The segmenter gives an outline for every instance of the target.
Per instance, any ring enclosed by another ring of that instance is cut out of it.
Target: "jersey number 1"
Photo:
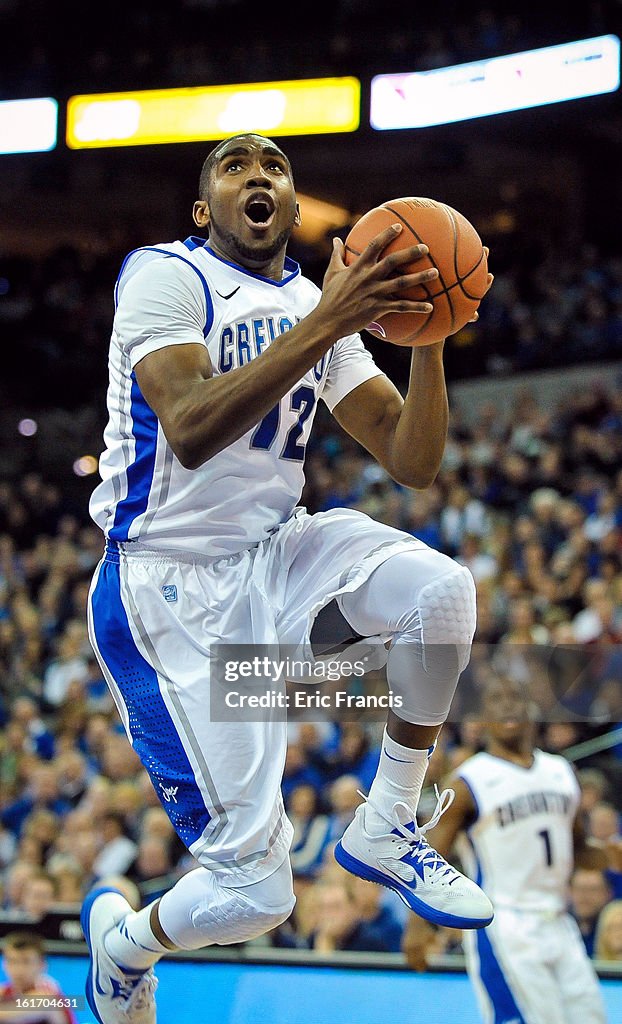
[[[306,444],[299,442],[305,423],[312,412],[315,402],[315,391],[307,385],[303,385],[291,394],[290,409],[299,414],[289,431],[280,457],[289,460],[303,462]],[[250,445],[251,449],[269,450],[278,434],[280,418],[280,402],[266,415],[256,428],[250,439]]]
[[[546,863],[547,867],[551,867],[553,862],[552,855],[552,848],[550,834],[547,828],[537,834],[542,838],[545,848]]]

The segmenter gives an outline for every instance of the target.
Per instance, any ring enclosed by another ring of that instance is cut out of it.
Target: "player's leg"
[[[91,640],[130,737],[178,834],[202,866],[181,879],[156,906],[134,912],[119,894],[92,892],[85,902],[82,916],[92,955],[88,999],[97,1018],[115,1024],[134,1008],[132,1000],[152,1002],[142,1012],[141,1023],[156,1020],[152,990],[147,992],[141,974],[173,948],[194,948],[255,937],[287,918],[295,901],[287,859],[292,829],[284,813],[280,791],[286,741],[284,722],[211,722],[209,688],[209,615],[223,616],[221,600],[228,604],[233,642],[237,623],[249,633],[249,609],[232,607],[236,594],[249,598],[243,568],[238,559],[236,579],[221,569],[218,575],[219,594],[215,594],[214,574],[203,566],[189,569],[174,563],[117,557],[103,561],[91,590],[89,622]],[[179,599],[172,606],[163,595]]]
[[[439,924],[465,928],[485,926],[493,918],[490,901],[476,884],[455,870],[428,845],[425,836],[454,795],[448,791],[440,798],[436,813],[426,827],[416,825],[416,812],[430,756],[442,723],[446,720],[460,675],[468,661],[475,624],[475,590],[470,572],[446,556],[429,548],[397,553],[377,568],[358,589],[337,599],[345,617],[357,631],[367,636],[390,630],[392,640],[387,662],[387,678],[392,694],[400,699],[399,711],[390,711],[384,734],[378,770],[365,803],[359,810],[334,852],[340,864],[355,873],[394,888],[410,908]]]
[[[341,510],[302,520],[296,551],[291,559],[281,552],[288,565],[286,611],[279,623],[282,642],[294,642],[297,631],[304,650],[300,609],[306,609],[308,619],[319,621],[320,608],[336,600],[341,614],[355,635],[391,638],[386,672],[391,690],[402,699],[398,715],[392,713],[385,734],[379,769],[366,804],[360,810],[335,851],[338,861],[350,871],[393,888],[411,908],[436,923],[459,927],[482,927],[493,917],[491,903],[475,883],[456,872],[425,842],[425,827],[416,826],[416,812],[430,753],[440,728],[447,717],[458,679],[468,660],[475,623],[475,589],[470,573],[451,559],[404,534],[355,512]],[[398,862],[394,871],[381,866]]]
[[[368,828],[377,834],[384,830],[395,803],[400,801],[416,811],[430,755],[441,727],[447,717],[460,675],[468,662],[475,623],[475,590],[470,571],[443,554],[428,548],[396,553],[375,570],[357,590],[340,596],[337,601],[346,618],[356,630],[367,636],[388,630],[392,638],[386,669],[389,688],[399,699],[399,711],[390,711],[377,775],[372,785],[365,816]]]
[[[565,1024],[606,1024],[607,1018],[598,977],[588,956],[576,922],[565,914],[559,920],[556,928],[558,936],[558,954],[554,967],[556,979],[558,984],[560,1001],[563,1007]]]

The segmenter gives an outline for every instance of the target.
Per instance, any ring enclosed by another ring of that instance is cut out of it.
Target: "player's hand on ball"
[[[404,294],[411,288],[432,281],[439,275],[435,267],[408,274],[401,269],[428,254],[428,247],[419,243],[383,256],[384,251],[402,230],[401,225],[392,225],[373,237],[354,264],[348,267],[344,261],[345,247],[337,237],[333,241],[333,252],[324,278],[322,298],[318,306],[338,324],[340,335],[346,335],[362,329],[368,324],[391,312],[429,314],[433,308],[430,302],[409,300]]]

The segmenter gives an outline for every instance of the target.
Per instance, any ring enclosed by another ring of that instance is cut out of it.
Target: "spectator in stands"
[[[390,952],[400,952],[403,929],[402,923],[394,910],[393,894],[384,890],[375,883],[353,876],[350,885],[353,901],[361,922],[365,927],[365,935],[376,936],[380,945]]]
[[[349,887],[344,883],[330,882],[326,881],[317,883],[314,889],[315,927],[309,938],[309,947],[316,952],[327,954],[337,950],[389,952],[388,946],[384,938],[372,929],[362,920]]]
[[[71,838],[70,849],[70,863],[75,864],[82,874],[84,887],[86,892],[98,879],[95,870],[95,863],[99,850],[100,837],[93,829],[91,824],[91,828],[77,828]]]
[[[162,807],[158,803],[158,806],[147,807],[144,812],[142,817],[140,826],[141,836],[145,838],[152,836],[158,837],[171,844],[175,843],[177,834],[170,819]],[[185,849],[182,844],[181,850]]]
[[[56,880],[50,873],[44,870],[39,870],[30,877],[24,889],[19,909],[28,917],[39,921],[54,905],[57,898]]]
[[[142,766],[137,754],[127,741],[125,737],[118,734],[113,734],[108,736],[106,744],[102,754],[102,766],[103,774],[114,782],[119,782],[127,780],[133,780]]]
[[[593,841],[599,845],[604,846],[612,842],[620,841],[620,815],[615,806],[607,801],[600,801],[594,805],[589,814],[589,833]]]
[[[70,684],[74,682],[85,683],[88,677],[88,663],[82,652],[82,639],[78,631],[67,631],[59,637],[57,644],[57,654],[45,670],[43,681],[43,696],[48,705],[58,708],[65,700]]]
[[[157,836],[150,836],[139,841],[137,855],[132,865],[128,868],[127,875],[139,888],[143,905],[150,903],[159,898],[174,884],[174,866],[171,859],[170,844],[165,840]]]
[[[35,1015],[31,1009],[21,1011],[16,1008],[16,999],[20,997],[49,997],[51,1002],[55,997],[60,1003],[65,994],[56,980],[46,973],[45,949],[43,939],[35,933],[21,930],[10,933],[5,937],[2,962],[8,981],[0,985],[0,1020],[11,1021],[16,1024],[77,1024],[77,1018],[71,1008],[51,1009],[43,1008]]]
[[[140,820],[144,807],[141,791],[137,782],[133,779],[126,779],[111,786],[110,803],[110,808],[123,816],[128,833],[134,837],[138,835],[140,826]]]
[[[593,957],[596,932],[600,914],[612,897],[612,891],[605,872],[599,869],[589,868],[576,868],[571,878],[570,885],[570,902],[569,911],[576,920],[589,956]]]
[[[114,734],[109,715],[99,712],[89,714],[84,732],[81,738],[81,747],[86,756],[90,766],[95,772],[101,772],[104,754],[109,741]]]
[[[360,781],[356,776],[344,775],[335,780],[328,789],[328,799],[330,808],[329,821],[329,829],[326,841],[327,846],[338,840],[352,820],[356,809],[364,798],[360,796]]]
[[[508,630],[501,638],[501,644],[521,644],[528,647],[534,644],[546,644],[550,638],[549,631],[536,621],[536,614],[532,600],[526,597],[515,600],[510,610],[509,617]]]
[[[135,786],[142,809],[154,807],[161,808],[160,802],[147,772],[142,768],[135,780]]]
[[[44,856],[41,842],[32,835],[22,834],[18,844],[16,854],[19,859],[33,864],[38,867],[43,867]]]
[[[128,836],[123,816],[117,812],[110,811],[100,818],[98,824],[98,830],[100,834],[101,845],[93,864],[93,871],[96,877],[113,874],[125,874],[130,866],[135,860],[138,852],[138,848],[135,842]]]
[[[346,722],[340,728],[338,742],[330,758],[325,761],[325,768],[329,781],[347,774],[355,776],[359,781],[359,788],[368,791],[377,770],[380,751],[378,747],[373,744],[363,725],[357,722]]]
[[[27,731],[21,722],[10,720],[0,736],[0,785],[3,796],[3,801],[9,801],[18,795],[18,790],[28,746]]]
[[[24,839],[30,838],[39,844],[42,852],[46,857],[58,834],[60,827],[60,821],[59,816],[48,810],[40,809],[32,812],[24,822],[20,843],[20,850]]]
[[[71,809],[70,803],[60,795],[57,770],[52,763],[42,763],[35,768],[31,778],[31,782],[25,794],[3,809],[0,816],[2,823],[12,831],[15,835],[19,836],[25,820],[34,811],[40,809],[46,809],[62,817]]]
[[[585,820],[585,825],[587,829],[588,816],[595,805],[600,802],[607,799],[609,792],[609,784],[606,776],[604,772],[596,768],[585,768],[577,771],[577,778],[579,782],[581,790],[581,801],[580,808]]]
[[[287,802],[294,788],[300,785],[307,784],[318,790],[322,787],[322,778],[317,768],[310,763],[307,755],[301,744],[289,742],[287,749],[282,786],[283,799]]]
[[[3,913],[18,911],[22,901],[26,887],[29,881],[37,872],[37,866],[32,863],[19,860],[15,860],[3,875],[2,909]]]
[[[84,874],[82,870],[77,864],[69,862],[64,864],[60,863],[54,868],[48,864],[48,872],[54,878],[56,889],[56,902],[63,906],[72,905],[78,910],[86,893],[84,882]]]
[[[314,787],[303,783],[292,790],[286,807],[294,832],[290,856],[294,876],[313,876],[317,871],[321,863],[325,847],[329,839],[329,820],[326,814],[318,812],[318,794]]]
[[[610,642],[619,642],[622,638],[622,631],[620,627],[619,614],[608,582],[599,578],[593,578],[586,581],[583,594],[585,606],[574,618],[572,624],[575,637],[578,643],[587,643],[600,639],[606,639]]]
[[[604,907],[600,915],[597,928],[594,953],[595,959],[607,962],[615,962],[622,963],[622,899],[614,900]]]
[[[58,773],[59,792],[62,798],[66,799],[73,808],[77,807],[87,790],[89,780],[92,775],[85,757],[79,750],[73,748],[60,753],[56,760],[56,765]]]
[[[24,749],[31,750],[41,759],[48,760],[54,756],[54,736],[45,725],[35,700],[27,696],[21,696],[16,699],[11,706],[11,721],[22,724],[25,734]]]
[[[494,555],[484,549],[481,536],[470,533],[464,533],[456,559],[459,563],[465,565],[471,572],[477,585],[483,580],[494,579],[498,572],[498,564]]]

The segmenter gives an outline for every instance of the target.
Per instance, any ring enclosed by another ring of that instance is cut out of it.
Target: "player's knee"
[[[240,889],[221,887],[219,901],[207,898],[201,901],[192,911],[192,924],[197,931],[218,935],[218,944],[228,944],[246,941],[257,938],[281,924],[290,916],[295,904],[295,898],[290,880],[285,876],[282,880],[270,875],[268,879]]]
[[[471,645],[476,625],[476,596],[474,580],[468,568],[453,562],[453,568],[426,584],[419,593],[418,606],[422,641],[425,653],[425,663],[428,671],[446,673],[448,669],[447,660],[453,661],[458,672],[462,672],[469,660]]]

